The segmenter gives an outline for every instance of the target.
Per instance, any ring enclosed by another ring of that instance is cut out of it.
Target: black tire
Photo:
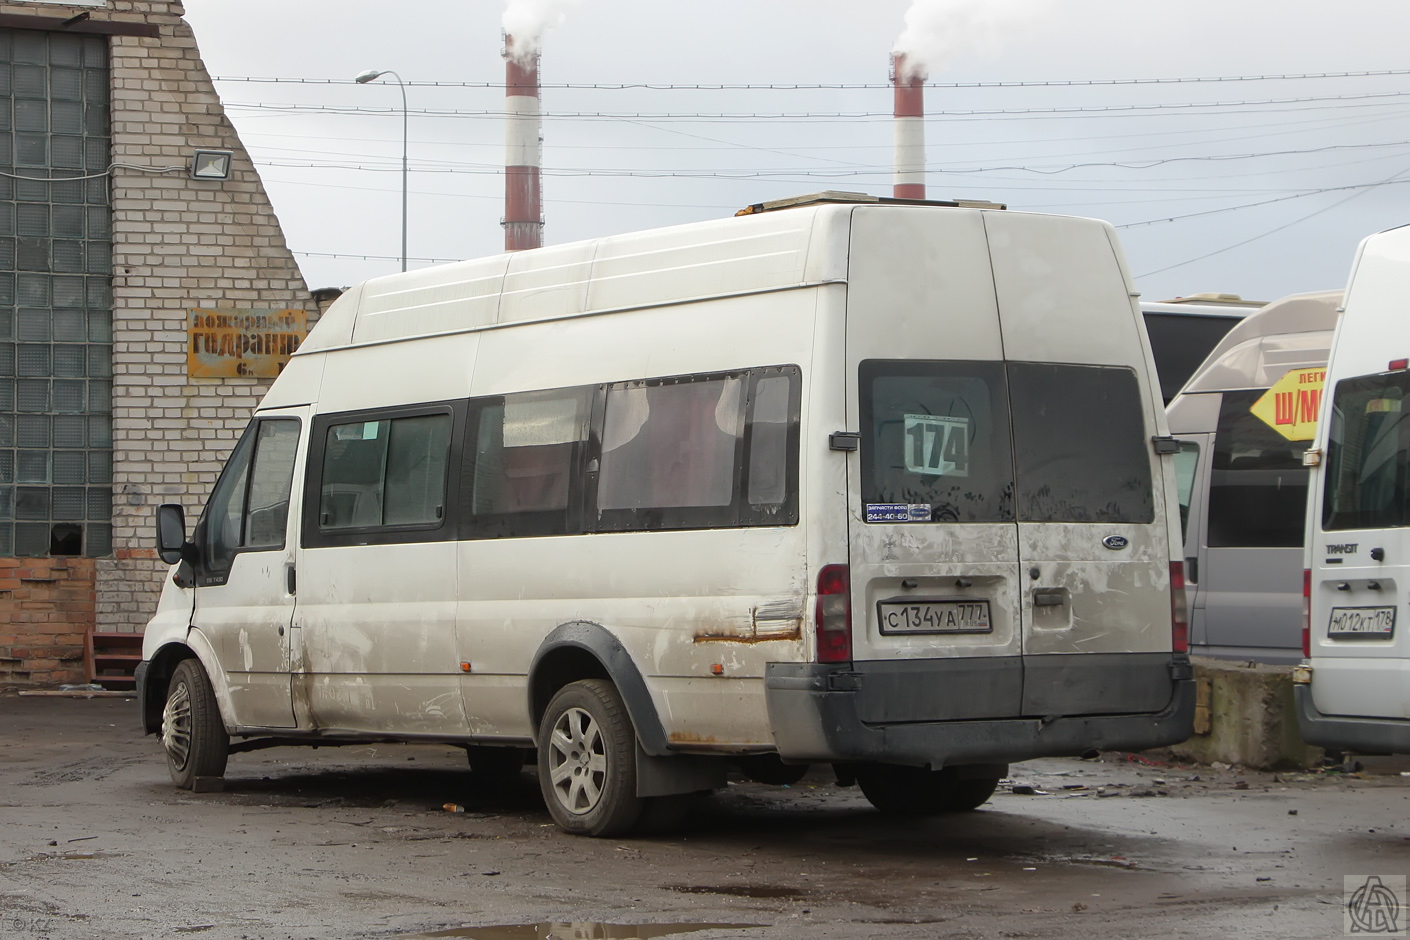
[[[473,784],[483,789],[499,789],[512,784],[521,774],[527,761],[529,751],[516,747],[502,747],[471,745],[466,747],[470,768],[470,776]]]
[[[1000,777],[978,778],[953,780],[952,788],[945,801],[945,810],[955,812],[966,812],[975,810],[992,796],[1000,781]]]
[[[745,756],[738,760],[738,767],[745,776],[758,783],[777,786],[790,786],[799,782],[809,772],[810,766],[805,764],[792,765],[786,764],[775,754]]]
[[[618,692],[610,682],[598,678],[573,682],[559,690],[548,705],[538,731],[538,776],[545,803],[558,826],[568,833],[598,837],[621,835],[631,829],[643,811],[643,800],[636,795],[635,731]]]
[[[889,815],[928,816],[949,811],[955,783],[951,774],[915,767],[878,764],[867,764],[856,767],[856,780],[868,800],[877,810]]]
[[[190,790],[196,786],[197,778],[220,778],[224,776],[228,758],[229,738],[224,726],[208,676],[197,659],[185,659],[176,666],[168,685],[166,702],[163,713],[161,737],[172,781],[177,787]]]

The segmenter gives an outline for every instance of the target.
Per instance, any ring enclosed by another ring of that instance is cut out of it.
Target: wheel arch
[[[185,659],[197,659],[211,683],[224,724],[229,731],[231,711],[228,679],[220,668],[214,650],[206,636],[193,627],[183,640],[173,640],[160,647],[149,662],[141,705],[143,729],[147,734],[160,733],[169,680],[178,664]]]
[[[618,638],[601,625],[584,621],[576,621],[559,626],[543,640],[530,665],[528,680],[528,703],[535,733],[553,696],[565,685],[582,679],[599,678],[613,682],[622,698],[643,752],[650,756],[663,757],[673,753],[642,673]]]

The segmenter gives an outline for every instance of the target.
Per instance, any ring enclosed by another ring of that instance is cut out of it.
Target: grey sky
[[[1137,284],[1149,300],[1209,290],[1262,298],[1343,285],[1356,243],[1365,234],[1410,221],[1410,75],[1168,84],[946,88],[970,82],[1062,82],[1410,69],[1402,53],[1410,12],[1404,0],[1348,0],[1336,5],[1300,0],[1199,0],[1157,5],[1104,0],[1010,0],[1025,7],[1005,34],[968,37],[954,57],[932,69],[926,94],[929,194],[1000,200],[1014,208],[1096,216],[1123,225],[1242,206],[1250,207],[1121,229]],[[543,39],[545,196],[548,244],[721,216],[751,202],[825,189],[890,193],[889,51],[901,30],[908,0],[714,0],[580,0]],[[400,241],[400,95],[389,78],[359,87],[350,78],[366,68],[394,69],[408,82],[498,83],[503,80],[499,0],[187,0],[185,8],[213,76],[333,79],[337,84],[216,83],[257,165],[310,286],[344,285],[396,270]],[[503,92],[497,88],[410,86],[410,255],[450,260],[494,253],[502,249]],[[834,89],[600,89],[552,86],[614,83],[875,85]],[[312,107],[382,109],[376,113],[319,112]],[[328,258],[325,254],[385,256],[387,260]]]

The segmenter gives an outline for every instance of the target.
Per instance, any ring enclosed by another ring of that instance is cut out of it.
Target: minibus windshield
[[[1322,513],[1324,530],[1397,527],[1410,525],[1410,489],[1407,485],[1407,456],[1410,451],[1410,426],[1404,406],[1410,395],[1410,374],[1403,372],[1356,377],[1336,383],[1328,440],[1327,479]]]

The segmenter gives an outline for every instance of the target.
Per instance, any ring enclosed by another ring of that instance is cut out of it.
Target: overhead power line
[[[1078,169],[1118,169],[1141,170],[1177,163],[1217,163],[1342,151],[1353,151],[1410,146],[1410,140],[1357,144],[1336,144],[1319,147],[1233,154],[1198,155],[1157,158],[1135,161],[1089,161],[1047,165],[998,164],[986,166],[959,167],[932,166],[928,171],[935,175],[974,174],[1001,172],[1027,172],[1052,175]],[[660,178],[712,178],[743,179],[783,175],[819,178],[843,178],[892,173],[892,166],[879,164],[854,164],[838,168],[759,167],[719,168],[708,170],[653,170],[637,168],[589,167],[544,167],[541,172],[547,176],[578,177],[587,176]],[[352,169],[373,172],[401,172],[400,162],[375,163],[328,160],[298,160],[269,159],[258,161],[260,165],[289,168]],[[501,175],[505,172],[502,164],[459,161],[422,161],[411,167],[415,173]]]
[[[1335,192],[1352,192],[1357,195],[1366,190],[1402,183],[1410,183],[1410,179],[1396,179],[1392,178],[1375,182],[1320,188],[1243,204],[1141,221],[1114,225],[1118,229],[1133,228],[1178,221],[1268,205],[1276,203]]]
[[[1410,75],[1410,69],[1267,74],[1257,75],[1026,81],[970,82],[925,82],[928,87],[957,89],[1008,88],[1050,88],[1188,84],[1357,78]],[[541,83],[542,89],[605,90],[728,91],[743,90],[858,90],[891,88],[890,82],[838,83],[748,83],[726,84],[694,83]],[[353,85],[352,79],[239,76],[213,76],[215,82],[326,85]],[[504,82],[406,81],[407,87],[426,87],[504,89]]]
[[[395,262],[402,260],[402,256],[367,255],[301,251],[291,250],[293,254],[305,257],[313,257],[335,259],[389,261]],[[443,258],[409,257],[404,260],[435,264],[450,263],[465,260],[460,258]]]
[[[1242,108],[1393,99],[1410,97],[1410,91],[1203,102],[1171,102],[1147,104],[1033,108],[969,109],[937,109],[926,112],[928,117],[977,117],[1001,115],[1073,115],[1181,111],[1185,112],[1219,108]],[[712,121],[858,120],[895,117],[891,111],[695,112],[544,111],[541,117],[549,119],[676,121],[687,120]],[[342,114],[401,115],[404,109],[345,105],[244,102],[226,102],[226,109]],[[408,113],[426,116],[504,119],[504,109],[411,108]]]

